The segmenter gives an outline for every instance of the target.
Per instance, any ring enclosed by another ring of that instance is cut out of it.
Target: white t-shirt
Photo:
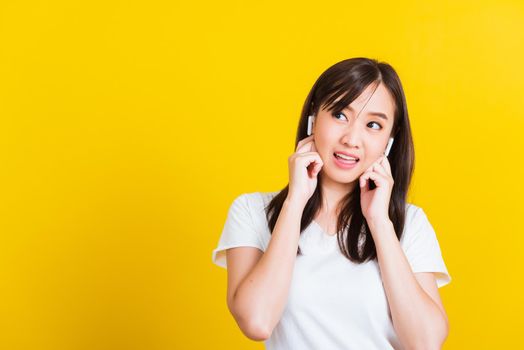
[[[271,335],[264,343],[268,350],[349,349],[403,349],[394,330],[386,296],[380,274],[378,262],[372,261],[361,264],[352,263],[340,252],[336,236],[327,234],[314,220],[301,234],[299,242],[303,255],[297,255],[293,272],[287,303],[282,316]],[[242,194],[235,199],[229,209],[226,221],[217,248],[212,251],[212,262],[227,269],[225,249],[242,246],[250,246],[265,251],[272,236],[269,230],[264,208],[278,192],[254,192]],[[435,272],[438,288],[450,283],[451,279],[444,262],[436,235],[424,211],[413,204],[406,203],[407,212],[405,228],[400,243],[413,272]]]

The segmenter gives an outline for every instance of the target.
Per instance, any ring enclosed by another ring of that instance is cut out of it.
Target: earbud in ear
[[[393,137],[390,137],[385,151],[384,153],[386,157],[388,156],[393,143],[394,139]]]
[[[309,137],[312,133],[313,126],[314,120],[314,115],[309,115],[308,117],[308,121],[307,134]]]

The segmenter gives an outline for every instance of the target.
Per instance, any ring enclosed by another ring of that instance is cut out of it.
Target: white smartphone
[[[384,153],[386,157],[388,156],[392,146],[394,139],[393,137],[390,137],[388,141],[388,143],[386,149]]]
[[[312,134],[314,118],[316,118],[312,115],[310,115],[309,117],[308,115],[308,120],[307,135],[310,136]]]

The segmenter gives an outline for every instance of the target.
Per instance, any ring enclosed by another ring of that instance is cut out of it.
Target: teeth
[[[335,153],[338,157],[348,160],[352,160],[356,161],[357,159],[340,154],[336,153]]]

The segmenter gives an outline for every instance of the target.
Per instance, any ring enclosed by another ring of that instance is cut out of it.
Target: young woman
[[[292,349],[440,349],[448,334],[448,319],[437,289],[451,282],[435,232],[422,208],[406,201],[414,164],[414,149],[404,92],[398,75],[389,64],[372,59],[358,57],[341,61],[325,71],[314,84],[304,104],[298,127],[295,151],[289,158],[289,183],[282,191],[243,193],[232,202],[217,248],[213,252],[213,263],[228,269],[227,305],[243,333],[250,339],[264,341],[267,349],[277,350]],[[308,136],[308,120],[312,121],[312,134]],[[390,153],[384,156],[387,147]]]

